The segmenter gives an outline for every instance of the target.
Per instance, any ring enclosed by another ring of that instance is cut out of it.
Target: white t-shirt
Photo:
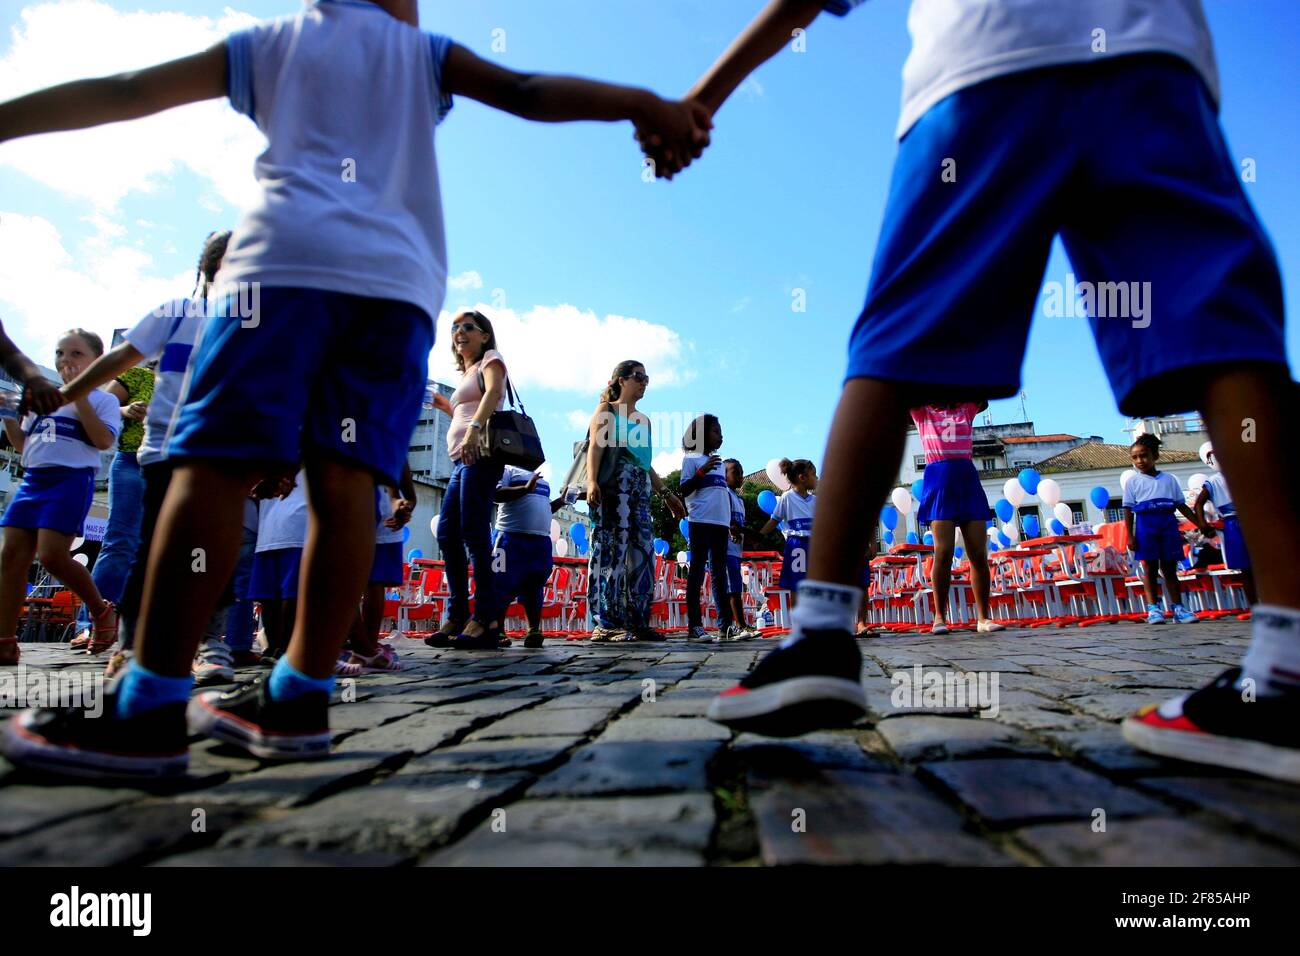
[[[124,335],[126,341],[144,356],[145,361],[157,361],[154,392],[149,404],[143,439],[137,453],[138,464],[146,465],[165,459],[170,427],[183,387],[193,348],[206,317],[203,300],[180,298],[164,304],[148,314]]]
[[[1159,472],[1153,476],[1137,472],[1128,482],[1123,492],[1122,505],[1137,513],[1148,511],[1171,511],[1175,505],[1184,503],[1184,497],[1181,486],[1176,478],[1168,472]]]
[[[376,536],[376,544],[389,544],[402,542],[406,525],[392,530],[383,524],[392,514],[392,498],[388,488],[383,486],[377,486],[376,491],[377,498],[376,505],[378,517]]]
[[[724,462],[718,461],[700,479],[704,485],[687,495],[684,502],[687,508],[689,522],[729,526],[731,518],[731,503],[725,475],[726,467]],[[684,455],[681,468],[681,485],[685,485],[708,460],[710,456],[699,454]]]
[[[953,92],[999,76],[1051,65],[1086,62],[1138,52],[1163,52],[1184,58],[1200,73],[1215,104],[1219,99],[1218,77],[1211,38],[1200,0],[912,0],[907,24],[914,43],[903,69],[902,109],[896,133],[900,139],[928,109]],[[842,16],[866,0],[825,0],[825,10]],[[1096,30],[1104,30],[1104,53],[1100,46],[1102,36]]]
[[[539,478],[533,491],[513,501],[499,503],[496,526],[499,531],[549,536],[552,517],[550,505],[550,486],[545,479]],[[506,466],[499,487],[526,484],[533,472],[513,466]]]
[[[1208,477],[1204,485],[1209,492],[1210,499],[1220,516],[1224,517],[1235,514],[1235,509],[1231,493],[1227,484],[1226,477],[1220,472],[1215,472]]]
[[[453,104],[442,90],[442,65],[452,41],[405,24],[372,3],[349,0],[318,0],[298,14],[264,22],[226,38],[228,94],[234,109],[252,118],[270,143],[253,167],[261,192],[236,227],[217,280],[219,294],[236,282],[260,282],[267,286],[304,287],[414,303],[436,320],[446,292],[446,250],[435,148],[435,128]]]
[[[305,471],[300,471],[296,477],[296,485],[290,494],[283,499],[275,498],[260,501],[258,536],[255,552],[261,552],[289,548],[300,548],[304,546],[307,526],[307,504],[305,490]]]
[[[23,419],[21,426],[26,436],[21,457],[23,469],[57,466],[76,468],[99,468],[101,451],[90,442],[75,405],[69,402],[50,415],[39,416],[29,412]],[[88,402],[94,412],[116,439],[122,427],[121,407],[117,399],[106,391],[94,390],[87,395]]]
[[[743,527],[745,520],[745,511],[743,499],[734,489],[728,488],[731,502],[731,522]],[[742,543],[729,539],[728,546],[728,555],[742,556]]]
[[[815,493],[809,493],[805,498],[796,491],[791,489],[781,495],[771,517],[776,520],[786,522],[788,529],[786,533],[787,537],[795,536],[804,537],[810,536],[812,528],[816,497]]]

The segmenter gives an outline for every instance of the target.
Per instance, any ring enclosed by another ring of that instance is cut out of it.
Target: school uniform
[[[986,521],[993,515],[972,459],[973,422],[980,406],[969,402],[950,407],[929,405],[911,409],[911,416],[916,426],[924,449],[926,464],[923,474],[923,490],[917,514],[919,522],[948,521],[960,523],[973,520]]]
[[[100,451],[91,443],[75,405],[68,403],[49,415],[26,414],[20,427],[26,437],[21,457],[24,475],[19,487],[0,520],[0,526],[38,530],[44,528],[75,537],[84,534],[84,522],[92,503],[95,477],[100,463]],[[103,391],[92,391],[86,398],[91,410],[116,439],[121,427],[120,406],[114,397]]]
[[[249,597],[257,601],[290,600],[298,598],[300,567],[307,526],[307,506],[305,486],[305,471],[299,471],[294,489],[283,499],[274,498],[260,502],[258,536],[249,585]]]
[[[1127,482],[1121,503],[1135,514],[1134,536],[1136,540],[1131,546],[1138,559],[1145,561],[1178,561],[1184,557],[1184,540],[1174,506],[1184,503],[1182,490],[1177,479],[1166,471],[1149,475],[1138,472]]]
[[[405,527],[390,529],[384,523],[392,514],[392,499],[387,488],[381,486],[376,488],[376,501],[377,523],[375,549],[368,583],[394,587],[403,584],[403,534]]]
[[[744,590],[743,576],[741,572],[743,552],[743,542],[732,540],[729,536],[727,550],[727,577],[729,594],[741,594]],[[728,488],[731,506],[731,523],[744,527],[746,515],[743,498],[733,489]]]
[[[1223,564],[1228,568],[1238,570],[1250,570],[1251,564],[1226,478],[1221,472],[1216,472],[1207,478],[1205,485],[1209,492],[1210,499],[1223,521],[1222,542]]]
[[[792,488],[781,495],[771,516],[774,520],[786,522],[787,528],[782,567],[777,586],[794,591],[806,576],[810,550],[810,540],[816,497],[813,492],[804,497]]]
[[[730,540],[729,532],[732,514],[732,500],[725,476],[726,466],[720,459],[703,474],[696,474],[708,461],[711,456],[703,454],[689,454],[684,456],[681,468],[680,490],[688,513],[688,544],[691,555],[686,593],[688,614],[688,627],[702,627],[702,609],[700,594],[707,565],[713,566],[712,584],[720,625],[724,628],[733,621],[730,608],[728,576],[725,571]]]
[[[551,489],[547,480],[540,478],[532,491],[518,499],[499,503],[496,523],[497,537],[492,555],[493,593],[498,603],[498,614],[502,614],[517,597],[527,610],[540,611],[544,598],[544,590],[552,572],[553,564],[550,530],[552,515],[550,504]],[[513,466],[506,466],[499,487],[504,488],[526,484],[533,472]]]
[[[899,146],[864,308],[851,334],[846,378],[874,377],[924,386],[929,401],[1014,396],[1040,288],[1054,314],[1087,316],[1119,410],[1128,415],[1165,414],[1196,405],[1206,363],[1254,361],[1286,368],[1281,280],[1273,249],[1246,196],[1237,165],[1217,121],[1219,83],[1209,30],[1199,0],[913,0],[907,20],[914,44],[904,67]],[[1043,288],[1043,272],[1053,241],[1059,234],[1074,271],[1066,282]],[[864,0],[826,0],[825,9],[842,16]],[[1225,339],[1220,328],[1223,315],[1232,315],[1233,335]],[[1188,276],[1213,276],[1213,281],[1187,282]]]

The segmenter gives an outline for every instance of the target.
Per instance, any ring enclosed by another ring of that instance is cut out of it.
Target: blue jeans
[[[499,618],[493,589],[491,519],[495,490],[503,475],[504,465],[485,458],[472,465],[455,464],[439,516],[437,538],[443,557],[450,596],[448,618],[452,621],[466,621],[468,617],[468,571],[467,552],[474,566],[475,596],[475,619],[485,625]]]
[[[232,651],[250,651],[253,645],[255,620],[253,601],[247,597],[252,565],[257,538],[257,531],[244,528],[242,532],[239,561],[234,573],[233,584],[235,602],[228,611],[225,628],[225,641]]]
[[[114,457],[110,468],[108,488],[108,502],[109,514],[104,538],[92,571],[94,583],[104,598],[115,603],[121,600],[133,560],[139,547],[143,507],[144,481],[134,452],[118,452]],[[79,623],[89,626],[89,617],[83,604],[78,614]]]

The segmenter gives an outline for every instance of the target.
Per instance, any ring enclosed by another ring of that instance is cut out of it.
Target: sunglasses
[[[475,331],[482,331],[476,324],[468,322],[466,323],[455,323],[451,325],[451,333],[456,334],[462,330],[466,332]]]
[[[645,372],[638,372],[627,376],[628,379],[642,383],[647,383],[650,381],[650,377]]]

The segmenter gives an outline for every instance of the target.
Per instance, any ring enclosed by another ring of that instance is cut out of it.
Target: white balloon
[[[77,551],[85,542],[85,537],[78,536],[73,539],[70,546],[70,551]]]
[[[1199,448],[1198,454],[1203,463],[1209,464],[1208,458],[1213,450],[1211,442],[1205,441]]]
[[[1068,528],[1073,522],[1073,514],[1069,505],[1063,502],[1058,502],[1054,507],[1053,511],[1055,518]]]
[[[768,462],[765,470],[770,481],[782,492],[789,490],[791,486],[789,481],[780,469],[780,459],[773,459]]]
[[[557,520],[552,519],[550,530],[550,537],[553,542],[558,542],[561,535],[561,528]]]
[[[1122,490],[1125,490],[1128,482],[1138,473],[1133,469],[1127,469],[1121,473],[1119,480]]]
[[[1209,477],[1202,473],[1194,473],[1188,480],[1188,487],[1189,491],[1198,495]]]
[[[910,514],[912,507],[912,501],[910,490],[904,487],[898,487],[893,490],[891,494],[891,501],[900,514],[905,515]]]
[[[1040,480],[1038,487],[1037,494],[1043,503],[1053,508],[1060,501],[1061,495],[1061,489],[1058,482],[1049,478],[1045,478]]]
[[[77,554],[73,556],[73,560],[82,565],[85,566],[88,564],[88,556],[84,554]]]
[[[435,514],[430,521],[430,529],[434,536],[437,537],[438,526],[440,514]]]
[[[1020,535],[1019,528],[1013,523],[1009,522],[1002,525],[1002,531],[1013,543],[1019,541]]]
[[[1018,477],[1008,478],[1003,487],[1003,496],[1011,503],[1013,507],[1019,507],[1025,496],[1025,492],[1019,481]]]
[[[555,552],[557,556],[562,557],[567,556],[568,550],[568,540],[561,538],[555,542]]]
[[[683,565],[687,563],[687,555],[685,551],[679,551],[677,555],[677,564]]]

